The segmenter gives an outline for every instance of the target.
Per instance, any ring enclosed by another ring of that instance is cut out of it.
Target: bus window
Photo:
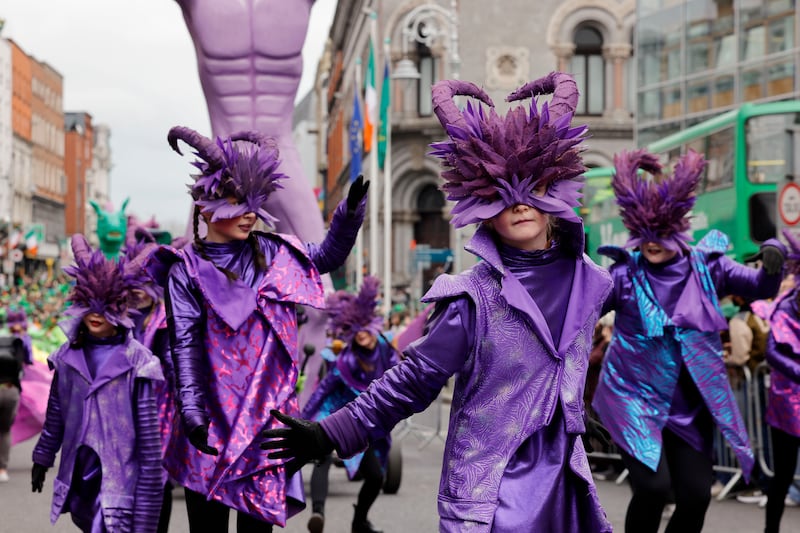
[[[777,183],[784,179],[787,173],[786,148],[786,130],[792,128],[797,119],[797,113],[789,113],[787,114],[780,114],[756,116],[748,119],[746,123],[747,163],[747,173],[749,181],[753,183]]]
[[[757,243],[761,243],[776,236],[776,192],[763,192],[752,195],[749,199],[749,213],[750,217],[749,221],[750,235],[752,240]]]
[[[703,187],[704,192],[732,186],[733,185],[734,137],[734,129],[730,127],[711,134],[708,138],[708,142],[705,154],[708,164],[707,165]]]

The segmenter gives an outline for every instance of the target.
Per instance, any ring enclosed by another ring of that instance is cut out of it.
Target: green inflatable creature
[[[94,209],[98,217],[96,233],[99,241],[99,246],[106,258],[110,259],[114,259],[118,258],[121,248],[124,243],[127,229],[127,217],[124,212],[130,198],[125,198],[119,211],[115,212],[109,212],[100,207],[94,200],[90,200],[90,204]]]

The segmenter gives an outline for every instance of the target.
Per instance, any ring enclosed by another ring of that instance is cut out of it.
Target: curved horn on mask
[[[552,121],[568,113],[573,113],[578,105],[579,92],[575,80],[568,74],[561,72],[552,72],[546,76],[533,81],[529,82],[513,92],[505,99],[509,102],[516,101],[544,94],[553,94],[548,109]]]
[[[187,127],[179,126],[175,126],[169,130],[167,139],[170,146],[179,154],[183,155],[178,146],[178,140],[181,140],[196,150],[198,156],[211,166],[216,167],[222,166],[224,160],[222,152],[217,144],[210,139]]]
[[[230,136],[230,140],[234,142],[237,141],[247,141],[256,144],[260,147],[265,148],[263,147],[278,149],[276,140],[272,137],[267,136],[259,132],[253,131],[242,131],[234,133]]]
[[[432,96],[433,110],[443,127],[447,129],[448,125],[453,125],[464,128],[466,124],[463,116],[453,100],[453,96],[470,96],[479,100],[490,107],[494,107],[493,101],[485,92],[474,84],[470,82],[458,80],[443,80],[435,84],[432,89]]]
[[[72,236],[71,242],[71,246],[76,263],[81,266],[84,266],[88,264],[92,255],[92,250],[87,240],[84,235],[77,233]]]

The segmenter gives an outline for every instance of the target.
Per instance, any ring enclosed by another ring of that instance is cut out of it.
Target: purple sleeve
[[[625,289],[625,285],[627,285],[627,266],[624,264],[612,267],[609,271],[612,280],[613,286],[604,302],[599,315],[600,318],[611,311],[616,310],[621,300],[620,295]]]
[[[427,331],[425,335],[407,347],[405,359],[372,382],[368,389],[356,399],[321,421],[321,425],[342,457],[349,457],[362,450],[370,443],[387,436],[396,424],[414,413],[420,412],[433,402],[451,375],[462,369],[472,351],[474,343],[475,309],[470,299],[462,298],[438,304],[426,327]]]
[[[367,197],[365,197],[358,206],[355,212],[351,215],[347,213],[346,199],[341,201],[334,212],[329,229],[324,240],[321,244],[310,243],[306,244],[309,255],[320,273],[324,274],[332,271],[344,264],[353,246],[365,216]]]
[[[58,386],[59,374],[56,372],[53,377],[49,395],[44,425],[37,443],[32,454],[32,459],[34,463],[50,468],[54,465],[56,455],[62,444],[64,433],[64,422],[60,406],[60,400],[58,390]]]
[[[157,405],[152,381],[137,378],[135,388],[136,415],[139,474],[135,490],[134,531],[146,533],[156,533],[163,499],[164,481],[162,477],[161,458],[161,446]]]
[[[183,264],[177,262],[170,271],[165,294],[165,302],[177,398],[179,404],[184,426],[187,434],[197,427],[209,424],[205,407],[206,403],[204,386],[207,362],[204,343],[205,335],[205,312],[202,305],[199,292],[195,290]]]
[[[707,262],[719,296],[737,295],[747,300],[767,299],[775,296],[779,288],[783,275],[779,273],[771,276],[766,274],[763,268],[756,269],[739,263],[723,255],[712,255]],[[771,242],[775,239],[770,239],[761,246],[777,246]],[[783,246],[781,243],[781,250],[785,250]]]
[[[766,359],[771,368],[777,371],[795,383],[800,384],[800,361],[798,361],[798,354],[793,354],[788,344],[779,343],[775,342],[774,337],[769,335],[766,348]]]

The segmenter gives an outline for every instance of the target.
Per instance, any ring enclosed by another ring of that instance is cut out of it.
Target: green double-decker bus
[[[800,100],[760,103],[748,103],[666,137],[647,146],[648,150],[657,155],[670,172],[676,159],[689,148],[705,155],[708,164],[697,192],[697,200],[692,212],[692,236],[695,243],[711,229],[717,229],[730,236],[731,244],[729,255],[738,261],[745,262],[757,253],[761,242],[776,235],[776,187],[788,176],[800,175],[794,157],[795,150],[800,148]],[[585,174],[586,180],[584,206],[581,210],[584,220],[587,239],[587,252],[596,261],[607,265],[608,259],[598,257],[597,248],[604,244],[623,245],[629,236],[621,221],[610,184],[613,167],[589,169]]]

